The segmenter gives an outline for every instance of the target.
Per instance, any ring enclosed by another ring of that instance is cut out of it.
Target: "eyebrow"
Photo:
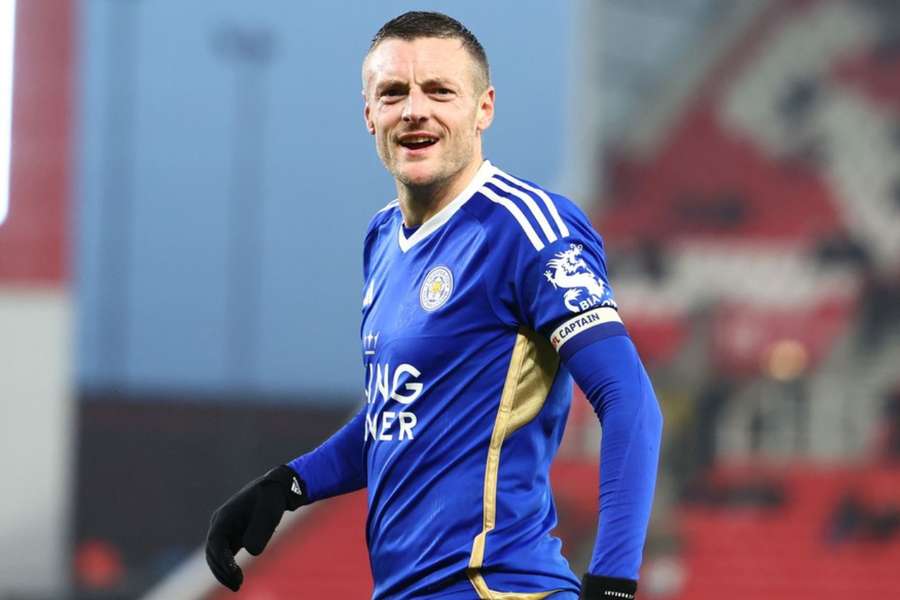
[[[423,82],[423,86],[431,85],[435,85],[456,86],[457,84],[451,79],[444,78],[440,77],[435,77],[427,79]]]
[[[406,86],[408,85],[406,81],[402,79],[397,78],[393,78],[384,80],[378,83],[375,88],[376,91],[382,91],[385,89],[395,86]]]
[[[437,86],[459,87],[457,83],[454,80],[443,77],[434,77],[426,79],[421,83],[422,87]],[[390,87],[397,86],[408,87],[409,83],[406,79],[396,78],[392,78],[381,81],[377,84],[375,89],[378,93]]]

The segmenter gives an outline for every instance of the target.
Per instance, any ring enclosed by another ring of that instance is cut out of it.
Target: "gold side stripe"
[[[540,600],[559,590],[544,591],[531,593],[503,592],[491,590],[479,571],[484,563],[484,555],[487,535],[496,526],[496,499],[501,449],[504,442],[511,434],[534,419],[543,407],[557,372],[560,360],[549,342],[535,332],[523,328],[519,330],[514,347],[489,445],[485,473],[483,497],[483,529],[474,539],[467,574],[480,599],[487,600]]]
[[[478,594],[478,598],[484,600],[542,600],[552,594],[560,590],[554,590],[530,593],[512,592],[501,592],[489,589],[486,582],[478,572],[470,569],[469,576],[470,581]]]

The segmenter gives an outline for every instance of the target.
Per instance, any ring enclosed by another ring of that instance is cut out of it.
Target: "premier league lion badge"
[[[448,301],[453,289],[453,277],[451,272],[446,266],[438,266],[429,271],[424,280],[420,289],[420,304],[423,309],[428,312],[432,312],[440,308]]]

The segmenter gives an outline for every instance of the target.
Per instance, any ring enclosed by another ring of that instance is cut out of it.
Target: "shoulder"
[[[399,201],[394,199],[375,213],[370,220],[366,232],[366,241],[367,245],[373,239],[377,237],[386,227],[390,227],[396,219],[399,212]]]
[[[368,224],[363,245],[363,268],[364,276],[368,276],[370,265],[377,255],[383,252],[386,247],[385,241],[389,239],[389,233],[397,234],[397,223],[400,217],[399,204],[398,200],[393,200],[373,215]]]
[[[596,235],[583,211],[574,203],[563,195],[555,193],[533,182],[508,173],[492,165],[491,172],[467,206],[467,211],[480,221],[490,239],[521,248],[525,252],[542,252],[546,248],[573,236],[580,238],[590,234]]]

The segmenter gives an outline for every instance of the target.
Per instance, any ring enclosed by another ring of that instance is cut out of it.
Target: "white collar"
[[[417,243],[424,239],[438,229],[454,215],[495,172],[489,160],[484,160],[475,175],[463,191],[442,209],[423,223],[409,238],[405,237],[402,222],[398,228],[398,241],[401,251],[405,253]]]

